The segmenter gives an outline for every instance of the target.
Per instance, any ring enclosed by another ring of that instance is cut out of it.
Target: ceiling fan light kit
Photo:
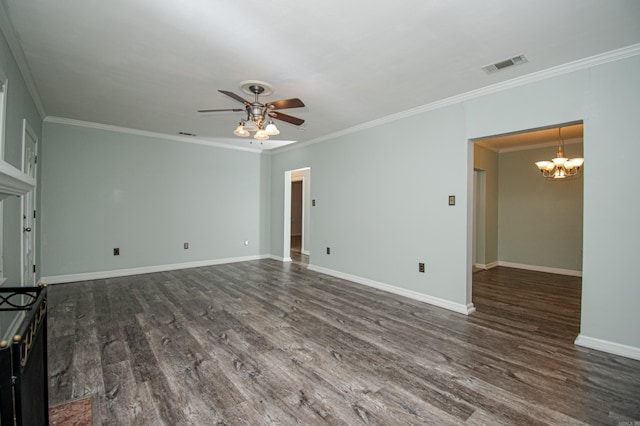
[[[247,119],[240,122],[233,132],[235,136],[244,137],[248,137],[251,132],[255,132],[254,139],[259,140],[267,140],[271,136],[278,135],[280,132],[272,120],[266,118],[271,118],[283,121],[298,126],[304,123],[303,119],[291,116],[277,111],[282,109],[297,108],[306,106],[300,99],[294,98],[272,102],[268,102],[265,104],[259,102],[259,96],[271,94],[273,91],[272,86],[265,82],[252,80],[243,82],[239,85],[243,92],[254,95],[254,102],[250,102],[232,92],[221,90],[219,92],[235,100],[244,104],[247,115]],[[242,109],[210,109],[208,110],[198,110],[198,112],[243,111]]]
[[[244,129],[244,123],[242,122],[240,122],[238,126],[236,128],[233,133],[237,136],[242,137],[247,137],[251,134],[250,133],[245,127]]]

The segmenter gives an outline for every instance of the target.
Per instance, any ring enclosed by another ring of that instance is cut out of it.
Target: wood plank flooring
[[[491,425],[592,424],[617,424],[624,421],[640,421],[640,362],[573,346],[579,327],[580,279],[504,268],[474,273],[474,301],[478,311],[468,317],[422,303],[310,271],[299,265],[263,260],[49,287],[49,364],[51,405],[92,395],[95,425],[207,425],[320,424],[343,425],[372,424],[487,424]]]

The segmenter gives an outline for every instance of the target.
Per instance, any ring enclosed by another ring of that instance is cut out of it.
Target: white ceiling
[[[263,80],[273,85],[274,93],[262,101],[300,97],[307,107],[281,111],[307,121],[301,128],[279,122],[279,141],[308,141],[394,114],[507,80],[591,56],[640,43],[640,0],[446,0],[420,0],[360,2],[337,0],[310,2],[295,0],[257,1],[187,0],[0,0],[22,50],[46,115],[175,135],[182,131],[196,134],[199,139],[257,148],[259,143],[232,136],[232,131],[245,114],[229,112],[202,115],[195,110],[207,108],[238,108],[242,105],[216,91],[226,89],[251,100],[238,87],[243,80]],[[525,54],[529,62],[488,76],[480,67],[520,54]]]

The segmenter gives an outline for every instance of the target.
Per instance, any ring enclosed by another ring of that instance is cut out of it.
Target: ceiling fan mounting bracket
[[[245,93],[251,95],[260,95],[267,96],[273,93],[273,88],[270,84],[263,81],[255,80],[247,80],[240,83],[240,89]]]

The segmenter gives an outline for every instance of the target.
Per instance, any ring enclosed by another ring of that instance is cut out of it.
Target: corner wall
[[[39,114],[34,101],[29,92],[25,82],[3,34],[0,32],[0,68],[9,81],[6,92],[7,99],[5,116],[4,153],[4,161],[21,170],[22,166],[22,143],[23,122],[25,118],[39,138],[39,152],[42,148],[42,119]],[[7,279],[5,286],[21,286],[21,248],[22,230],[21,197],[9,197],[2,201],[3,207],[3,252],[4,274]],[[40,206],[41,180],[39,176],[36,197],[36,206]],[[40,263],[41,255],[36,248],[36,265]],[[36,238],[39,239],[39,229],[36,227]],[[36,240],[36,247],[40,246]]]
[[[207,262],[241,260],[259,257],[267,251],[268,241],[267,216],[269,201],[265,195],[268,191],[269,160],[259,153],[246,152],[117,131],[46,121],[45,126],[45,142],[42,154],[42,279],[46,282],[70,281],[117,273],[149,272],[168,265],[196,266]],[[113,256],[113,248],[120,248],[120,256]],[[188,249],[182,248],[185,242],[190,244]]]
[[[640,296],[635,267],[640,230],[636,222],[640,214],[640,194],[634,186],[640,179],[634,160],[640,156],[635,122],[640,114],[640,58],[635,56],[563,74],[548,77],[532,76],[529,81],[493,93],[483,94],[405,118],[298,148],[277,151],[272,160],[272,191],[271,254],[282,252],[282,177],[284,171],[310,165],[314,172],[313,198],[319,203],[312,210],[312,265],[374,284],[385,284],[412,294],[451,303],[454,308],[471,304],[471,274],[472,210],[467,204],[472,197],[473,147],[468,141],[488,136],[584,120],[584,153],[589,171],[584,178],[584,255],[581,344],[640,359],[640,335],[635,328],[640,322],[640,311],[636,306]],[[447,206],[447,195],[457,195],[457,206]],[[426,261],[426,274],[417,273],[418,261]],[[608,173],[613,164],[622,172],[616,174]],[[325,255],[325,247],[331,247],[331,255]]]

